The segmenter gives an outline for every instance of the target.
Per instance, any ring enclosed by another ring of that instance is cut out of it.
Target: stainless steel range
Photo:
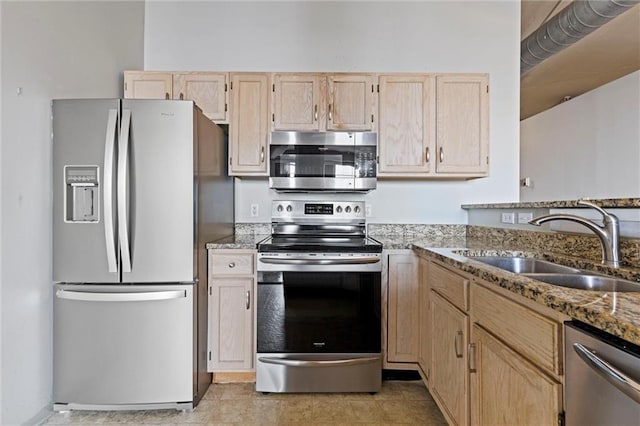
[[[365,202],[342,202],[274,201],[272,211],[272,235],[258,245],[257,345],[256,390],[263,392],[378,392],[381,385],[381,255],[382,247],[380,243],[366,236]]]

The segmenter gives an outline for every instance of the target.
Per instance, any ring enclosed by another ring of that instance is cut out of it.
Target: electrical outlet
[[[533,218],[533,213],[531,212],[519,212],[517,217],[519,225],[520,224],[526,224],[530,222]]]
[[[259,215],[259,205],[257,204],[251,204],[251,217],[258,217]]]
[[[513,212],[505,212],[501,213],[501,221],[502,223],[513,224],[515,223],[515,213]]]
[[[371,205],[367,204],[365,208],[365,213],[366,217],[371,217],[372,213],[372,209]]]

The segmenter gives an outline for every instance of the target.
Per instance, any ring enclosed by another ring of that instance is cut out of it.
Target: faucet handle
[[[616,218],[617,220],[616,216],[611,213],[608,212],[601,207],[591,202],[581,198],[577,202],[578,205],[587,206],[595,209],[602,214],[604,218]]]

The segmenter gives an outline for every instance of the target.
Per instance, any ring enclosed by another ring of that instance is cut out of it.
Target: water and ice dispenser
[[[64,166],[65,189],[64,193],[65,201],[65,222],[78,223],[90,223],[99,221],[99,170],[98,166]]]

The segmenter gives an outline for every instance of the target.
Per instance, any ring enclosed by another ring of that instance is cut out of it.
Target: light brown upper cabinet
[[[178,99],[193,100],[201,108],[203,112],[209,119],[218,123],[227,123],[228,97],[228,74],[224,73],[209,73],[193,72],[191,73],[183,73],[173,74],[173,93],[174,99]]]
[[[379,176],[398,177],[415,177],[428,176],[433,170],[435,127],[435,77],[428,75],[384,75],[379,77],[379,117],[378,132]]]
[[[227,111],[228,107],[228,73],[188,72],[179,73],[148,71],[125,71],[125,98],[138,99],[168,99],[193,100],[209,119],[218,123],[228,123]]]
[[[329,75],[327,79],[327,115],[326,126],[327,130],[371,131],[375,130],[375,119],[374,112],[376,108],[377,93],[374,92],[373,75]]]
[[[172,88],[173,86],[173,77],[172,73],[165,72],[143,71],[124,71],[124,97],[128,99],[173,99],[173,93]]]
[[[268,166],[268,156],[269,126],[268,122],[269,112],[269,78],[268,74],[231,73],[230,80],[231,106],[230,110],[231,122],[229,128],[229,175],[242,176],[267,176]]]
[[[489,168],[488,147],[489,143],[488,84],[488,75],[451,75],[437,75],[436,106],[436,121],[437,173],[467,176],[470,177],[487,176]]]
[[[489,142],[488,133],[488,74],[407,75],[393,74],[379,76],[379,122],[378,127],[379,177],[473,178],[487,176],[489,168],[488,149]]]
[[[327,130],[348,131],[375,131],[375,115],[377,95],[374,91],[373,75],[347,74],[274,74],[272,89],[272,130],[323,131]]]

